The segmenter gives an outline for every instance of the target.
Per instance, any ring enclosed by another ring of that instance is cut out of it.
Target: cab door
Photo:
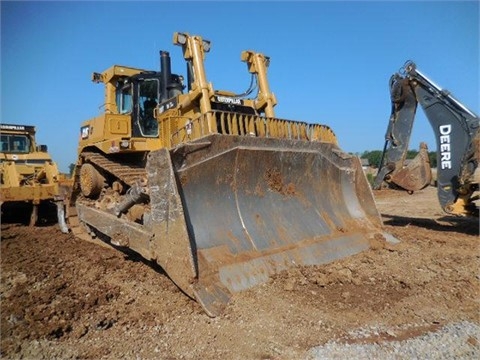
[[[154,115],[154,109],[158,106],[160,82],[158,78],[139,78],[135,85],[134,98],[135,107],[132,114],[133,136],[138,137],[158,137],[159,135],[158,123]]]

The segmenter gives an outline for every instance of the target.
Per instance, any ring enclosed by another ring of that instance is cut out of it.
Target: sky
[[[186,32],[211,41],[212,47],[205,61],[207,77],[214,88],[241,93],[249,87],[250,79],[245,63],[239,61],[242,50],[262,52],[271,58],[268,74],[270,86],[278,101],[275,111],[276,117],[328,125],[334,131],[343,151],[355,153],[383,149],[391,107],[388,83],[391,75],[399,70],[407,60],[413,60],[421,71],[442,88],[447,89],[470,110],[479,115],[479,1],[470,1],[179,1],[123,1],[0,1],[1,31],[1,122],[37,126],[37,142],[48,145],[49,151],[62,172],[68,172],[69,164],[76,161],[80,124],[101,112],[104,90],[102,85],[91,82],[91,72],[101,72],[115,64],[159,71],[159,50],[169,51],[172,59],[172,72],[186,76],[181,48],[172,44],[173,32]],[[410,144],[410,149],[418,149],[420,141],[426,142],[431,152],[436,149],[434,134],[420,107],[417,112]]]

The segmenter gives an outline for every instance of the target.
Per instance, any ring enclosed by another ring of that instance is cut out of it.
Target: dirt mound
[[[336,339],[345,339],[350,342],[375,342],[380,339],[395,340],[418,336],[446,324],[466,320],[480,324],[478,296],[480,289],[478,271],[480,264],[478,221],[445,217],[438,205],[434,187],[411,195],[389,190],[374,193],[385,224],[385,231],[402,241],[398,244],[382,244],[355,256],[323,266],[299,267],[277,275],[268,283],[235,295],[222,317],[210,318],[204,314],[200,306],[183,294],[159,269],[135,256],[76,239],[69,234],[62,234],[55,225],[33,228],[14,224],[2,224],[1,243],[1,356],[5,358],[49,358],[116,359],[138,357],[148,359],[198,358],[207,359],[280,359],[303,358],[311,347]],[[354,335],[354,330],[371,326],[396,328],[395,334],[387,330],[366,336]]]

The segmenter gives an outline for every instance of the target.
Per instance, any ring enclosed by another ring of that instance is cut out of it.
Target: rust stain
[[[292,196],[296,195],[296,189],[295,184],[291,183],[289,183],[289,184],[282,188],[282,194],[283,192],[285,196],[286,195]]]
[[[295,184],[291,183],[285,185],[281,174],[278,170],[274,168],[275,169],[268,169],[265,173],[264,178],[267,184],[270,189],[279,193],[286,196],[296,196],[296,189]]]
[[[274,191],[281,192],[282,188],[282,179],[281,174],[278,170],[274,168],[275,169],[267,169],[265,173],[264,178],[268,185],[270,189]]]
[[[182,174],[180,177],[180,182],[182,186],[184,186],[188,183],[188,179],[186,175]]]

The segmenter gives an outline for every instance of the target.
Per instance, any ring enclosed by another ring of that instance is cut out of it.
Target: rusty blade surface
[[[191,246],[192,258],[198,278],[192,285],[194,295],[212,317],[219,314],[232,293],[244,290],[268,280],[271,275],[293,266],[322,264],[357,253],[368,248],[370,238],[381,231],[381,222],[373,198],[358,159],[342,152],[332,144],[266,139],[244,138],[216,135],[208,139],[210,145],[187,154],[172,156]]]

